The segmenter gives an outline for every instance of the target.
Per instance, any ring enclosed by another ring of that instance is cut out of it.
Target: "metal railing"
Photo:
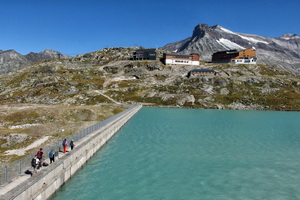
[[[11,181],[15,178],[22,174],[27,170],[31,168],[31,162],[32,158],[36,155],[36,152],[33,152],[25,157],[14,162],[4,167],[0,168],[0,185],[3,185]],[[66,138],[69,142],[72,138],[75,142],[85,137],[89,134],[103,127],[113,121],[119,117],[128,113],[137,107],[133,106],[109,118],[95,124],[76,133]],[[46,147],[43,147],[43,151],[45,155],[52,149],[56,152],[56,156],[60,150],[62,146],[62,141],[61,139],[56,142]]]

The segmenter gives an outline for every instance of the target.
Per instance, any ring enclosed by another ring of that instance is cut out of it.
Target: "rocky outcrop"
[[[12,146],[16,144],[24,142],[28,137],[28,134],[19,134],[13,133],[15,134],[9,134],[8,136],[4,137],[0,137],[0,139],[6,139],[7,142],[1,145],[1,148],[7,148]]]

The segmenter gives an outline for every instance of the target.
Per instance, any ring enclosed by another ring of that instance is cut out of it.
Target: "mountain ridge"
[[[218,51],[223,51],[233,49],[241,50],[248,48],[255,47],[257,50],[258,64],[275,65],[280,68],[290,72],[300,74],[300,37],[296,34],[291,34],[287,33],[279,37],[275,38],[265,37],[253,34],[238,33],[227,29],[219,25],[215,25],[210,27],[206,24],[198,24],[194,29],[191,37],[189,37],[183,40],[167,44],[161,48],[165,50],[186,54],[195,53],[199,53],[201,58],[206,61],[210,61],[212,54]]]
[[[19,70],[34,63],[43,61],[47,60],[64,58],[68,58],[70,56],[67,56],[57,51],[49,49],[47,49],[42,52],[37,53],[31,52],[25,55],[23,55],[12,49],[8,50],[0,50],[0,74],[5,74],[10,72],[14,72]]]

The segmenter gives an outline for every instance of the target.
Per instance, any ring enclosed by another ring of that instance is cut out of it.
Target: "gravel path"
[[[26,152],[26,151],[39,146],[45,142],[51,137],[49,136],[45,136],[37,140],[28,146],[24,148],[18,149],[9,150],[5,151],[5,154],[8,155],[15,155],[13,154],[20,156],[24,155]]]

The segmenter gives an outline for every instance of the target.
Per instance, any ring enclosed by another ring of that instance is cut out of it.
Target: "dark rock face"
[[[119,68],[115,66],[107,66],[102,69],[109,73],[116,74],[119,72]]]
[[[0,74],[3,74],[17,71],[33,63],[47,60],[64,58],[68,58],[68,56],[62,54],[56,51],[50,50],[48,49],[43,52],[38,53],[34,53],[32,52],[24,56],[13,50],[9,50],[5,51],[0,50]]]
[[[35,62],[39,62],[41,61],[55,59],[67,58],[69,57],[60,53],[60,52],[48,49],[47,48],[44,52],[36,53],[34,53],[32,52],[24,56],[29,60],[29,61],[33,63]]]
[[[210,61],[212,54],[218,51],[223,51],[233,49],[241,50],[248,48],[255,47],[257,50],[258,63],[270,65],[275,65],[280,68],[290,72],[300,74],[300,36],[293,34],[284,34],[283,36],[276,38],[269,38],[250,34],[236,33],[226,29],[218,25],[210,27],[206,24],[199,24],[194,29],[192,36],[181,41],[165,45],[162,49],[185,54],[198,53],[202,60]]]

